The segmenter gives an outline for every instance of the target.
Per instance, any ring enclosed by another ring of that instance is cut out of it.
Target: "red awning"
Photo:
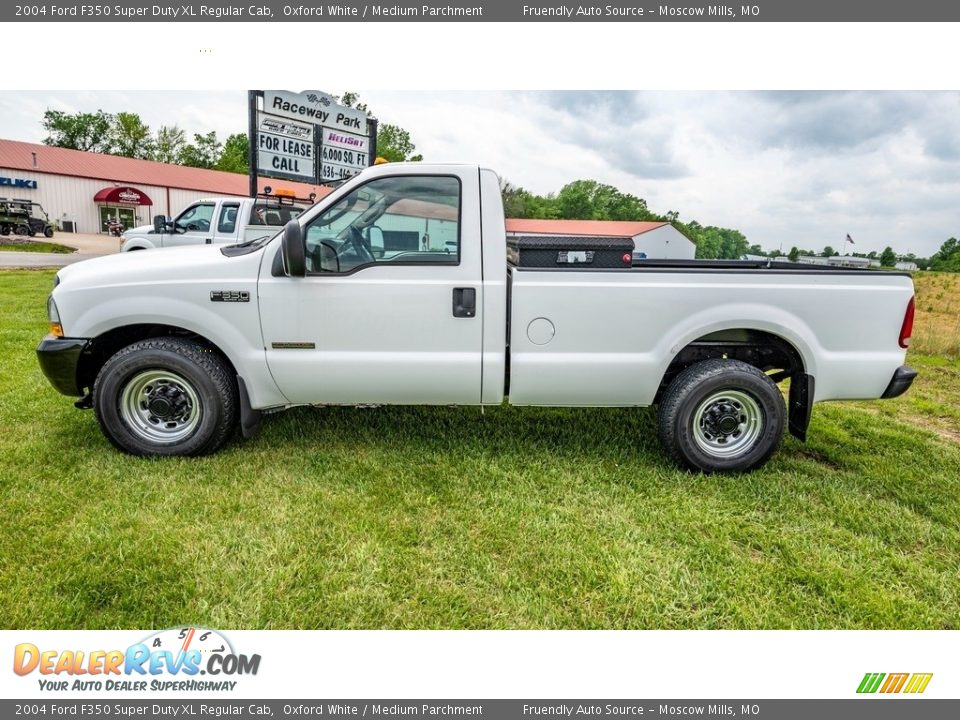
[[[99,203],[107,203],[127,205],[152,206],[152,201],[143,191],[127,186],[120,187],[108,187],[101,190],[94,196],[94,202]]]

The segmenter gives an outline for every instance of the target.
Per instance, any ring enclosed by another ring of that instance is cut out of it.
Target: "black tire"
[[[53,227],[48,226],[44,228],[44,232],[43,233],[46,238],[52,238],[54,235],[54,231]]]
[[[11,231],[11,227],[7,224],[2,224],[4,225],[0,225],[0,235],[6,236],[10,235]]]
[[[701,362],[687,368],[676,377],[665,392],[659,408],[659,437],[664,446],[677,461],[689,468],[707,473],[722,472],[745,472],[759,468],[769,460],[780,444],[785,422],[785,402],[776,384],[763,371],[737,360],[714,359]]]
[[[138,342],[121,349],[108,360],[98,374],[93,390],[93,406],[102,431],[115,447],[127,453],[140,456],[196,456],[216,452],[227,441],[237,422],[239,402],[235,378],[227,362],[216,352],[196,342],[174,337],[159,337]]]

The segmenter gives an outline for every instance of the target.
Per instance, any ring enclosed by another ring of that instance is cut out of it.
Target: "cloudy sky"
[[[492,168],[513,183],[539,193],[554,192],[572,179],[593,178],[644,198],[655,212],[679,211],[682,219],[737,228],[766,248],[841,248],[848,232],[860,251],[879,250],[889,244],[899,252],[928,256],[948,237],[960,235],[960,93],[888,92],[474,92],[360,91],[380,120],[406,126],[426,160],[476,162]],[[245,92],[46,92],[0,92],[0,137],[38,142],[44,138],[40,122],[44,109],[134,111],[152,126],[177,123],[189,133],[216,130],[221,137],[246,130]]]

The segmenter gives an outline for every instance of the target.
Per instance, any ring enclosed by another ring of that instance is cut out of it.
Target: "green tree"
[[[821,253],[821,257],[830,257],[838,254],[832,247],[828,245],[827,247],[826,245]]]
[[[552,196],[540,196],[530,192],[521,187],[512,185],[509,181],[501,180],[501,191],[504,207],[505,217],[527,219],[533,218],[542,219],[550,219],[558,217]]]
[[[382,124],[378,126],[377,141],[377,156],[382,157],[391,162],[418,162],[423,160],[422,154],[416,152],[416,147],[412,140],[409,132],[399,126],[391,124]]]
[[[46,145],[77,150],[107,153],[112,151],[114,117],[100,109],[95,113],[84,113],[80,112],[72,114],[61,111],[47,109],[43,114],[42,126],[48,134],[42,142]]]
[[[111,130],[112,138],[112,153],[125,157],[143,159],[148,159],[154,156],[154,142],[150,129],[136,113],[120,112],[115,115]]]
[[[792,246],[788,254],[788,258],[790,262],[797,262],[800,256],[800,251],[796,246]]]
[[[929,269],[944,272],[960,272],[960,244],[956,238],[952,237],[945,241],[937,253],[930,258]]]
[[[162,126],[157,130],[154,142],[153,159],[159,162],[171,164],[181,164],[182,154],[186,145],[185,132],[176,125],[172,126]]]
[[[897,261],[897,257],[891,247],[887,246],[880,255],[880,262],[883,267],[893,267]]]
[[[422,154],[416,152],[416,146],[412,140],[410,132],[397,125],[382,122],[378,125],[377,140],[377,156],[392,162],[418,162],[423,160]],[[374,116],[366,103],[361,102],[358,92],[346,91],[340,97],[334,96],[343,105],[354,108],[365,113],[369,118]]]
[[[247,174],[249,170],[249,136],[243,132],[228,137],[224,143],[222,152],[216,165],[216,169],[234,173]]]
[[[630,220],[634,221],[655,219],[654,215],[648,210],[646,201],[631,194],[625,193],[610,185],[603,184],[593,180],[577,180],[564,186],[557,195],[555,203],[559,217],[567,219],[620,220]]]
[[[204,135],[194,134],[194,142],[186,145],[183,149],[180,160],[181,164],[192,167],[211,169],[215,167],[221,155],[223,149],[214,130]]]

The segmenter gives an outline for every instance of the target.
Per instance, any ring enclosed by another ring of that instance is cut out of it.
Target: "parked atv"
[[[10,235],[11,233],[33,237],[40,234],[48,238],[53,237],[54,227],[49,221],[49,217],[40,204],[29,200],[21,200],[0,198],[0,235]]]

